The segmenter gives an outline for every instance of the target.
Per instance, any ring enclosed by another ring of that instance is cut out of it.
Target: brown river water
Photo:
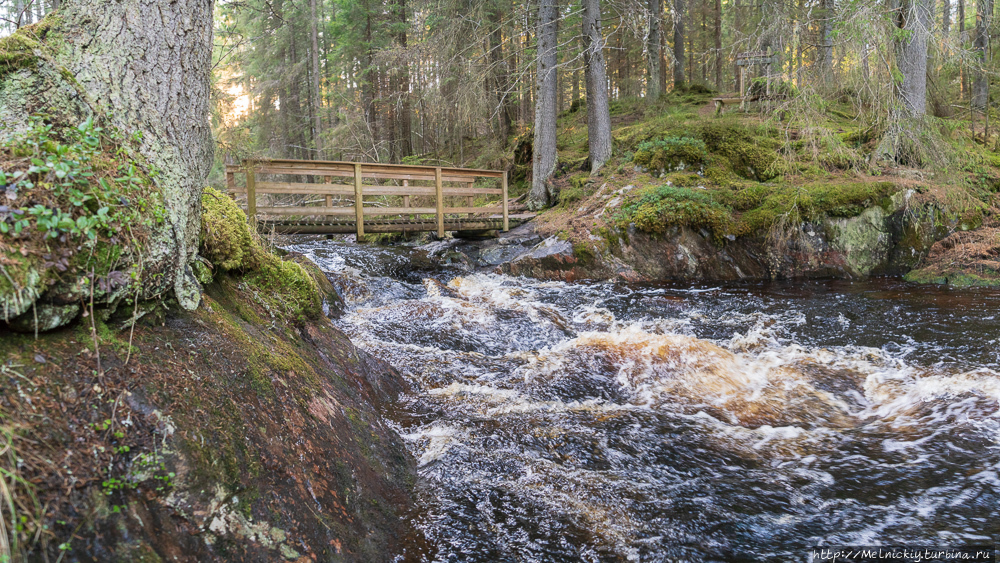
[[[413,385],[394,422],[418,463],[420,515],[417,523],[428,544],[405,559],[472,562],[629,561],[807,561],[811,546],[897,544],[946,546],[996,544],[1000,537],[1000,293],[914,286],[894,279],[701,285],[697,286],[546,282],[459,270],[419,271],[405,249],[316,241],[287,247],[307,255],[332,274],[351,310],[337,323],[361,347],[396,367]]]

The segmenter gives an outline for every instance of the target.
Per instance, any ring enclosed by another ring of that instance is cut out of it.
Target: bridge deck
[[[356,234],[357,228],[355,220],[333,220],[321,221],[299,220],[279,220],[263,219],[258,221],[258,227],[265,232],[273,232],[281,234]],[[438,223],[436,219],[371,219],[364,222],[365,233],[383,233],[400,232],[404,233],[421,232],[433,232],[438,230]],[[444,223],[444,230],[456,232],[476,232],[502,230],[504,226],[503,218],[446,219]],[[527,221],[528,217],[513,216],[509,220],[510,225],[517,226]]]

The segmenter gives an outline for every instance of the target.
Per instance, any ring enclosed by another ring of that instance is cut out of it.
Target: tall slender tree
[[[555,199],[554,189],[551,183],[551,178],[557,163],[556,137],[558,56],[557,43],[559,12],[557,0],[539,0],[537,24],[537,83],[536,94],[533,153],[532,187],[529,196],[529,206],[538,209],[552,204]]]
[[[662,58],[661,43],[662,0],[648,0],[648,27],[647,44],[648,74],[646,83],[647,97],[651,100],[657,100],[661,94],[660,85],[660,66]],[[584,36],[588,31],[584,29]]]
[[[587,95],[587,118],[590,162],[592,173],[597,172],[611,156],[612,146],[610,115],[605,62],[603,52],[604,41],[601,28],[601,15],[600,0],[583,0],[582,5],[585,76]]]
[[[911,117],[923,116],[926,112],[926,84],[928,41],[931,25],[932,0],[901,0],[895,15],[895,23],[898,28],[906,33],[898,40],[896,62],[902,79],[898,86],[898,96],[907,114]]]
[[[979,109],[986,109],[989,98],[989,75],[986,69],[991,57],[989,28],[992,24],[994,5],[994,0],[976,0],[976,24],[973,51],[975,55],[975,66],[973,70],[971,101],[972,106]]]
[[[313,121],[313,135],[314,147],[316,151],[315,158],[319,159],[323,150],[322,139],[321,95],[320,82],[319,47],[319,34],[318,29],[319,23],[317,15],[317,0],[310,0],[310,10],[311,62],[311,84],[312,90],[310,95],[311,103],[311,110]]]
[[[673,0],[672,21],[673,19],[673,39],[674,43],[673,48],[673,74],[674,84],[673,86],[675,90],[683,89],[685,84],[685,50],[684,48],[685,36],[684,22],[685,16],[684,12],[685,4],[684,0]]]
[[[820,0],[818,14],[819,40],[819,44],[817,48],[817,77],[821,82],[825,82],[830,79],[833,66],[833,48],[832,41],[834,0]]]

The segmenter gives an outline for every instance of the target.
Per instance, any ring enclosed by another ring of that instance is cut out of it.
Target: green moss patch
[[[250,230],[246,215],[232,199],[218,190],[207,188],[202,196],[203,212],[200,252],[220,271],[228,271],[242,275],[242,281],[247,284],[258,302],[271,317],[284,316],[292,318],[316,318],[322,314],[322,298],[316,281],[301,265],[293,261],[285,261],[267,250],[254,232]]]
[[[227,270],[234,270],[251,267],[254,249],[254,244],[246,215],[233,199],[227,195],[213,188],[207,188],[202,194],[202,225],[200,253],[215,266]]]
[[[646,233],[661,234],[673,226],[708,230],[717,242],[722,242],[724,238],[738,236],[762,236],[780,222],[794,224],[809,220],[819,221],[826,217],[851,217],[859,215],[869,207],[890,204],[889,196],[903,188],[891,182],[824,182],[800,186],[755,184],[734,189],[717,187],[689,187],[666,185],[641,189],[629,196],[616,219],[620,227],[632,224]]]
[[[700,139],[681,136],[683,137],[669,137],[641,143],[637,146],[633,159],[636,164],[652,171],[665,171],[669,172],[691,170],[702,170],[707,156],[707,148],[705,142]]]
[[[45,40],[50,31],[58,25],[59,21],[53,14],[36,24],[22,27],[15,33],[7,37],[0,39],[0,78],[10,73],[23,69],[33,69],[37,67],[40,53],[48,49]]]

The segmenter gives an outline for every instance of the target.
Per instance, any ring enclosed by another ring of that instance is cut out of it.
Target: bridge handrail
[[[353,195],[358,237],[364,236],[364,215],[436,214],[439,237],[444,235],[444,214],[449,213],[503,213],[503,231],[509,230],[509,204],[507,175],[504,171],[432,166],[281,159],[243,161],[240,165],[226,165],[227,189],[232,193],[246,193],[248,219],[253,222],[258,212],[279,215],[348,215],[352,213],[350,207],[333,207],[332,195]],[[281,194],[324,195],[326,205],[322,207],[257,207],[256,195],[265,194]],[[256,174],[286,174],[324,177],[324,183],[268,182],[256,182]],[[376,208],[363,206],[365,195],[395,195],[403,197],[403,208]],[[472,201],[475,195],[502,195],[501,207],[473,207]],[[409,207],[409,197],[430,195],[435,196],[435,208]],[[472,188],[473,181],[483,177],[501,179],[501,188]],[[403,186],[363,186],[364,178],[402,180]],[[444,207],[444,196],[464,196],[468,198],[468,207]],[[354,181],[353,185],[331,183],[332,177],[351,177]],[[246,173],[246,186],[242,189],[236,185],[236,174]],[[435,182],[434,186],[408,186],[411,180]],[[444,187],[443,182],[458,182],[467,187]]]

